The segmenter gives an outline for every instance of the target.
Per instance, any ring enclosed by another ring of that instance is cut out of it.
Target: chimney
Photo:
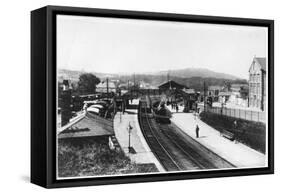
[[[63,89],[61,95],[61,101],[62,99],[61,108],[61,126],[63,126],[67,124],[71,118],[72,117],[71,112],[71,91],[69,87],[69,81],[67,80],[63,80]]]

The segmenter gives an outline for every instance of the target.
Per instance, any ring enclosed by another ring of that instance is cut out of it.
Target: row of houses
[[[246,107],[256,108],[257,109],[264,110],[266,105],[266,58],[254,57],[249,69],[249,79],[247,84],[227,84],[223,86],[209,86],[208,89],[207,95],[211,98],[213,102],[227,103],[231,103],[235,105]]]
[[[215,102],[226,103],[226,102],[235,104],[241,106],[247,106],[248,97],[249,89],[248,84],[233,84],[229,86],[210,86],[209,85],[207,94],[209,98],[212,98],[212,102]]]

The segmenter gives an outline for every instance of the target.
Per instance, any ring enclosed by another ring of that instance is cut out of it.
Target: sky
[[[261,57],[267,57],[268,47],[267,28],[263,27],[228,25],[205,24],[181,22],[157,21],[143,20],[78,16],[57,15],[57,65],[59,69],[80,70],[88,72],[113,73],[140,73],[178,69],[191,68],[206,68],[213,71],[230,74],[242,78],[248,79],[248,71],[254,56]]]

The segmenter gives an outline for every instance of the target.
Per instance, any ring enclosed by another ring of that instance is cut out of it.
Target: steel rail
[[[153,130],[149,122],[149,120],[147,114],[147,107],[144,108],[145,112],[145,115],[144,115],[147,122],[146,123],[154,141],[160,146],[160,149],[155,146],[151,145],[153,144],[151,137],[148,137],[148,136],[147,132],[144,132],[148,129],[144,129],[143,113],[140,111],[139,110],[140,118],[141,119],[139,119],[141,123],[140,123],[143,130],[145,136],[147,140],[149,145],[150,145],[153,152],[159,161],[165,169],[166,170],[168,171],[172,168],[168,166],[170,165],[169,164],[174,166],[177,170],[181,170],[181,168],[179,166],[169,153],[160,142],[153,131]],[[164,154],[162,157],[160,153],[158,152],[162,152]],[[163,157],[163,156],[167,158],[165,162],[165,160]]]
[[[196,160],[195,157],[193,157],[190,153],[186,152],[186,151],[183,147],[183,146],[178,143],[177,142],[176,140],[169,135],[168,135],[165,133],[163,133],[165,136],[166,137],[171,141],[173,142],[175,146],[179,148],[191,161],[201,169],[203,169],[206,167]]]
[[[187,144],[187,142],[183,142],[185,145],[180,144],[179,141],[181,141],[181,142],[183,141],[174,134],[173,135],[169,134],[161,129],[161,127],[158,128],[163,132],[162,134],[174,144],[189,160],[195,165],[201,169],[205,169],[208,165],[208,167],[217,168],[212,164],[210,163],[206,165],[206,164],[203,164],[191,154],[187,152],[185,148],[190,148],[190,145]],[[153,100],[149,99],[150,100],[152,101]],[[204,163],[204,161],[202,162]]]
[[[179,165],[177,163],[173,158],[171,155],[164,147],[160,142],[152,129],[151,125],[150,124],[149,120],[147,116],[147,111],[146,109],[148,108],[145,108],[146,117],[148,125],[150,129],[150,130],[152,133],[154,137],[161,147],[163,149],[167,155],[171,160],[177,167],[179,169],[181,169]]]

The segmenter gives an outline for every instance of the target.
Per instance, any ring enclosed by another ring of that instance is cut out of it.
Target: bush
[[[154,164],[149,164],[146,166],[136,164],[130,161],[130,159],[121,151],[114,150],[110,150],[108,146],[104,144],[93,142],[82,145],[77,145],[63,142],[59,142],[58,149],[58,173],[59,177],[68,177],[85,176],[106,175],[123,174],[127,173],[150,172],[156,172],[157,170]]]
[[[213,113],[207,112],[202,112],[200,115],[202,121],[203,121],[217,130],[221,132],[222,130],[226,130],[232,132],[235,136],[236,140],[237,140],[260,152],[265,153],[266,143],[266,127],[264,123],[244,120],[230,117]],[[234,127],[234,123],[235,119],[237,122],[237,127]]]

